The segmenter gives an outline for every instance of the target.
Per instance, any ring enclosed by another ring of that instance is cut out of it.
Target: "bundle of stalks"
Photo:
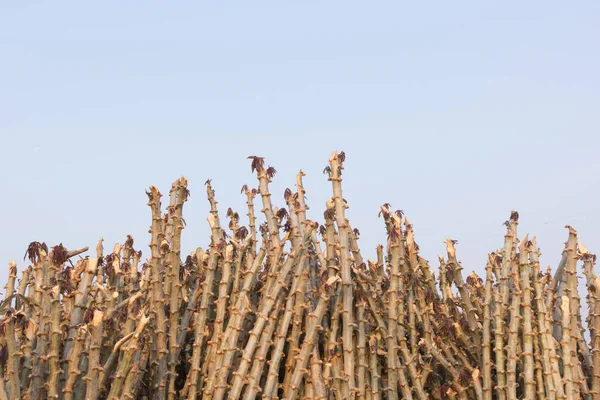
[[[269,186],[276,171],[259,157],[251,157],[251,167],[258,177],[258,188],[242,187],[247,203],[247,226],[231,208],[227,213],[228,227],[224,227],[210,180],[206,182],[211,238],[206,249],[198,248],[182,257],[183,207],[190,195],[185,177],[173,182],[165,212],[159,190],[151,186],[147,194],[152,217],[148,258],[143,258],[130,236],[106,253],[101,239],[94,254],[85,255],[89,248],[70,251],[60,244],[50,248],[42,242],[31,242],[25,255],[31,263],[18,277],[17,264],[11,261],[4,300],[0,307],[0,399],[190,399],[466,399],[600,399],[600,281],[594,274],[595,257],[579,242],[576,230],[569,226],[562,260],[555,272],[541,270],[536,239],[517,235],[519,214],[511,212],[502,248],[489,254],[484,279],[473,273],[465,277],[453,240],[448,239],[436,273],[420,255],[413,228],[403,212],[384,204],[379,211],[388,236],[386,246],[377,246],[375,260],[362,258],[358,230],[352,228],[345,214],[348,205],[342,194],[342,176],[345,153],[333,153],[325,172],[332,184],[332,198],[326,202],[322,224],[308,219],[302,170],[297,176],[294,190],[286,189],[281,209],[272,204]],[[587,283],[586,306],[578,294],[578,271],[584,273]],[[266,222],[257,227],[257,196]],[[589,309],[584,325],[582,307]]]

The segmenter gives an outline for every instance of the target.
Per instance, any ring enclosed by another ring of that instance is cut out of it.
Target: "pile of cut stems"
[[[210,180],[205,183],[209,205],[210,244],[182,256],[183,208],[190,194],[186,178],[176,180],[169,191],[168,204],[163,211],[161,192],[153,186],[147,192],[151,217],[149,250],[145,259],[130,236],[107,252],[101,239],[93,253],[87,248],[69,251],[61,244],[49,248],[44,242],[31,242],[25,254],[30,263],[18,276],[17,264],[11,261],[0,314],[0,399],[150,399],[154,400],[199,399],[507,399],[600,399],[600,282],[594,272],[596,258],[579,241],[577,231],[569,225],[561,261],[555,270],[541,270],[536,237],[518,237],[519,214],[513,210],[507,222],[503,245],[489,254],[483,278],[474,273],[464,276],[454,240],[446,239],[446,252],[435,269],[420,256],[412,225],[403,213],[384,203],[379,214],[387,234],[387,244],[376,248],[374,259],[362,258],[358,230],[352,228],[345,212],[349,205],[341,193],[345,154],[334,152],[325,170],[332,187],[332,196],[326,203],[321,223],[308,219],[302,170],[298,173],[294,188],[285,190],[281,207],[274,206],[269,188],[276,171],[259,157],[249,156],[258,187],[242,187],[247,206],[245,219],[231,209],[221,216]],[[587,292],[583,302],[579,294],[579,272],[584,276]],[[266,222],[258,226],[258,212]]]

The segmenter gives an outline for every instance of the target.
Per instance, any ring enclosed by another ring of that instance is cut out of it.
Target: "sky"
[[[102,1],[24,1],[0,3],[0,176],[2,223],[0,237],[0,282],[5,283],[9,260],[16,260],[20,270],[29,264],[22,259],[29,242],[61,243],[70,250],[94,245],[103,236],[107,251],[131,234],[137,247],[148,257],[150,214],[145,191],[151,184],[161,189],[166,204],[171,183],[182,175],[188,178],[191,195],[184,208],[183,254],[209,244],[208,210],[204,182],[212,178],[224,224],[228,206],[245,215],[245,197],[239,193],[242,184],[258,185],[246,156],[261,156],[278,171],[271,186],[275,205],[284,206],[283,191],[294,185],[296,172],[304,170],[310,218],[320,222],[332,188],[322,172],[332,151],[346,151],[343,187],[351,225],[361,231],[360,245],[364,258],[375,258],[375,246],[386,241],[384,222],[376,215],[384,202],[404,211],[413,224],[422,255],[437,269],[437,255],[445,251],[444,239],[458,239],[457,254],[466,272],[483,272],[488,253],[503,246],[504,224],[513,209],[520,213],[519,237],[536,234],[544,266],[556,267],[568,234],[565,224],[574,226],[588,250],[600,253],[600,157],[600,52],[600,3],[592,1],[470,2],[247,1],[215,2]]]

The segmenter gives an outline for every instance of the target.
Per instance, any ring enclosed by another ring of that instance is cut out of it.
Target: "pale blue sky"
[[[22,1],[0,3],[0,132],[3,154],[0,158],[2,226],[0,233],[0,277],[5,277],[9,259],[17,259],[20,269],[27,244],[35,240],[75,248],[95,245],[98,237],[105,237],[107,250],[131,233],[146,256],[150,218],[144,190],[153,183],[167,196],[172,181],[184,174],[190,181],[191,198],[185,207],[184,253],[209,242],[204,181],[212,177],[223,216],[229,205],[245,215],[241,184],[255,184],[246,155],[260,155],[279,170],[272,187],[276,205],[284,205],[282,194],[303,168],[311,219],[320,220],[331,189],[322,171],[332,150],[345,150],[347,157],[344,186],[352,225],[360,229],[363,256],[373,258],[375,245],[386,240],[383,222],[376,217],[380,205],[386,202],[404,210],[413,223],[422,254],[437,267],[437,254],[444,251],[444,238],[458,239],[458,254],[467,272],[483,269],[487,252],[503,246],[504,222],[513,208],[521,213],[520,233],[536,233],[545,264],[557,264],[567,233],[564,224],[573,224],[587,248],[600,254],[599,151],[600,105],[600,2],[412,2],[298,1],[194,2],[116,1],[92,2]]]

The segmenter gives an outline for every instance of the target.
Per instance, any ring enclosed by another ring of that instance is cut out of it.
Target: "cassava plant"
[[[164,210],[160,191],[154,186],[147,191],[150,220],[149,248],[145,257],[130,235],[106,252],[101,238],[92,255],[87,247],[70,251],[61,244],[51,247],[35,240],[28,246],[20,276],[16,261],[9,262],[4,299],[0,305],[0,399],[99,399],[189,400],[202,399],[335,399],[339,400],[422,399],[587,399],[600,400],[600,278],[595,275],[596,257],[580,243],[576,230],[568,225],[561,263],[554,269],[542,270],[536,237],[518,236],[519,213],[511,211],[501,247],[489,253],[484,276],[463,273],[455,240],[448,239],[437,273],[420,255],[414,228],[404,212],[386,203],[379,208],[386,244],[374,249],[374,259],[364,258],[359,244],[360,232],[352,227],[345,211],[350,206],[341,189],[346,153],[333,153],[324,171],[331,183],[331,197],[325,204],[321,222],[309,218],[302,170],[297,174],[294,189],[286,189],[280,202],[269,191],[276,172],[262,157],[249,156],[251,171],[257,175],[256,187],[242,186],[247,208],[242,214],[228,208],[224,224],[210,179],[205,183],[209,209],[210,241],[182,255],[181,238],[185,231],[184,205],[191,197],[185,177],[174,181]],[[580,285],[579,275],[585,276],[585,285]]]

